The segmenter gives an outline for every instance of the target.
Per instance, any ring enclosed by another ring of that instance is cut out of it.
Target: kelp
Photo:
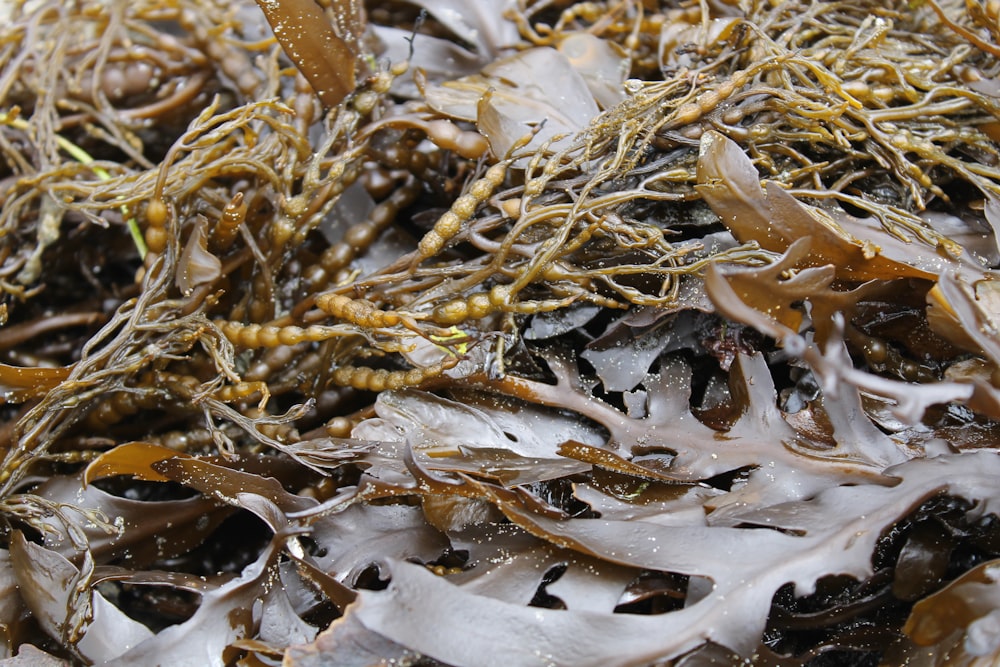
[[[392,2],[113,2],[12,4],[0,30],[0,632],[0,662],[263,664],[686,665],[715,661],[976,664],[995,659],[1000,322],[995,287],[1000,211],[997,14],[991,3],[749,2]]]
[[[915,462],[897,470],[904,482],[896,487],[841,487],[800,505],[780,505],[760,521],[772,520],[776,526],[802,531],[799,537],[768,530],[660,527],[595,519],[552,520],[520,509],[516,504],[500,503],[511,520],[552,541],[615,562],[708,577],[715,584],[708,595],[689,608],[660,615],[602,614],[585,611],[533,609],[472,595],[421,568],[404,562],[390,561],[391,582],[384,592],[363,593],[354,614],[368,633],[350,635],[352,643],[373,643],[387,639],[419,650],[447,664],[498,665],[506,660],[521,664],[543,664],[550,659],[565,664],[643,664],[685,653],[708,639],[734,646],[746,655],[759,641],[762,618],[776,586],[793,581],[800,593],[810,592],[817,569],[826,574],[830,552],[836,552],[842,564],[838,573],[863,575],[869,571],[871,550],[881,531],[858,528],[877,524],[879,511],[892,515],[892,496],[905,507],[916,501],[905,479],[907,469],[939,476],[943,465],[955,481],[963,477],[944,459]],[[995,472],[970,471],[971,493],[985,493]],[[826,503],[851,510],[838,521],[831,521],[826,511],[814,509]],[[821,515],[825,528],[811,535],[808,528],[811,518]],[[325,642],[336,642],[342,621],[332,624]],[[406,612],[415,603],[431,611],[418,617]],[[935,493],[926,479],[913,484],[923,492]],[[451,629],[443,638],[433,630],[442,621]],[[485,645],[496,649],[485,654],[474,650]],[[726,554],[721,559],[701,556],[711,552]],[[521,642],[503,645],[508,637],[521,637]],[[987,453],[979,462],[996,461]],[[788,564],[775,570],[778,560]],[[305,660],[296,664],[319,664]]]

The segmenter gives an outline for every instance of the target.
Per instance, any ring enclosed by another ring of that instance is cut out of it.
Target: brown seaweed
[[[1000,356],[996,277],[1000,148],[996,3],[854,1],[742,3],[408,1],[13,3],[0,27],[0,661],[229,664],[680,665],[753,658],[791,665],[819,659],[894,662],[994,657],[996,526]]]

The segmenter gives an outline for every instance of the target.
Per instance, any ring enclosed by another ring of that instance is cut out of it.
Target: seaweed
[[[0,32],[0,660],[5,664],[174,664],[652,665],[742,661],[779,664],[974,664],[995,658],[1000,351],[996,275],[1000,254],[1000,118],[996,3],[827,1],[821,2],[366,2],[356,0],[116,2],[10,2]]]

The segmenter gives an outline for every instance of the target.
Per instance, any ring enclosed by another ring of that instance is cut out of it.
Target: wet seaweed
[[[102,664],[160,661],[206,664],[682,665],[736,659],[791,663],[971,664],[996,658],[995,528],[1000,366],[995,268],[1000,260],[1000,118],[996,3],[742,2],[410,2],[41,2],[11,3],[0,31],[0,469],[2,659]]]

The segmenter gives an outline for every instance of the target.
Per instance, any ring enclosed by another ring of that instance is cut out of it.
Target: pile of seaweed
[[[1000,660],[1000,281],[1000,4],[994,1],[608,0],[395,0],[389,1],[33,0],[8,4],[0,29],[0,535],[0,665],[94,664],[567,666],[749,664],[982,665]]]

